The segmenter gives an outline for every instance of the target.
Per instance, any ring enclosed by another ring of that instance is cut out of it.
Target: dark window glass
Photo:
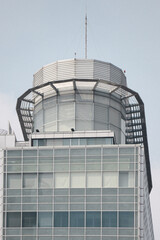
[[[84,212],[70,212],[70,227],[84,227]]]
[[[103,212],[102,215],[102,226],[105,227],[117,227],[117,212]]]
[[[100,227],[101,225],[101,213],[99,212],[87,212],[86,215],[86,227]]]
[[[68,227],[68,212],[55,212],[54,215],[54,227]]]
[[[7,215],[7,227],[20,227],[21,225],[21,213],[15,212],[8,212]]]
[[[22,215],[22,227],[35,227],[36,225],[36,212],[23,212]]]
[[[119,212],[119,227],[134,227],[134,212]]]
[[[52,213],[50,212],[39,212],[38,217],[38,226],[41,227],[51,227],[52,225]]]

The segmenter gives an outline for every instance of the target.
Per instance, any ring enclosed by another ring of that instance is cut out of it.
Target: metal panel
[[[37,86],[44,83],[54,81],[72,79],[101,79],[115,83],[126,85],[126,78],[124,74],[121,69],[109,63],[104,62],[96,60],[88,59],[72,59],[68,60],[58,61],[45,66],[38,71],[38,72],[34,74],[34,81],[33,86]]]
[[[66,61],[58,61],[57,64],[57,80],[73,79],[75,75],[74,72],[75,74],[74,64],[74,60],[70,60]]]
[[[56,62],[52,64],[50,64],[48,65],[43,68],[43,82],[46,83],[44,82],[49,82],[57,80],[57,62]]]
[[[93,77],[96,79],[101,79],[105,80],[110,81],[110,65],[111,64],[100,61],[94,60],[94,70]]]
[[[93,79],[93,60],[90,60],[87,59],[83,60],[75,60],[76,73],[75,75],[76,79]]]

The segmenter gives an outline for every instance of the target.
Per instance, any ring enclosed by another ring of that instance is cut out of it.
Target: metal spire
[[[87,11],[86,9],[85,22],[85,59],[87,59]]]

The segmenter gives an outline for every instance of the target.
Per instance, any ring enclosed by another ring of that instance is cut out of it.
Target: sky
[[[0,0],[0,109],[1,113],[0,122],[0,129],[6,129],[9,121],[17,136],[18,141],[22,139],[22,135],[15,109],[17,98],[21,96],[27,89],[32,87],[33,74],[39,70],[44,65],[58,60],[74,58],[75,54],[77,58],[84,58],[85,50],[84,23],[85,13],[87,8],[88,22],[88,58],[110,62],[126,71],[128,87],[138,92],[143,100],[145,105],[146,118],[153,185],[153,189],[151,195],[151,202],[153,221],[154,226],[155,240],[160,240],[160,230],[159,226],[160,220],[160,160],[159,162],[160,150],[159,143],[160,129],[159,125],[160,119],[159,91],[160,85],[159,73],[160,55],[160,13],[159,15],[160,4],[160,0],[82,0]]]

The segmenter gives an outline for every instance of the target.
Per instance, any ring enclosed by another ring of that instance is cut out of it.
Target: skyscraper
[[[143,102],[138,93],[128,88],[125,75],[122,70],[112,64],[96,60],[82,59],[75,59],[55,62],[41,68],[34,76],[33,87],[27,90],[17,101],[17,111],[25,142],[18,142],[10,129],[10,134],[3,132],[0,137],[0,144],[3,149],[0,153],[1,161],[1,239],[6,240],[139,240],[154,240],[149,196],[152,186],[144,107]]]

